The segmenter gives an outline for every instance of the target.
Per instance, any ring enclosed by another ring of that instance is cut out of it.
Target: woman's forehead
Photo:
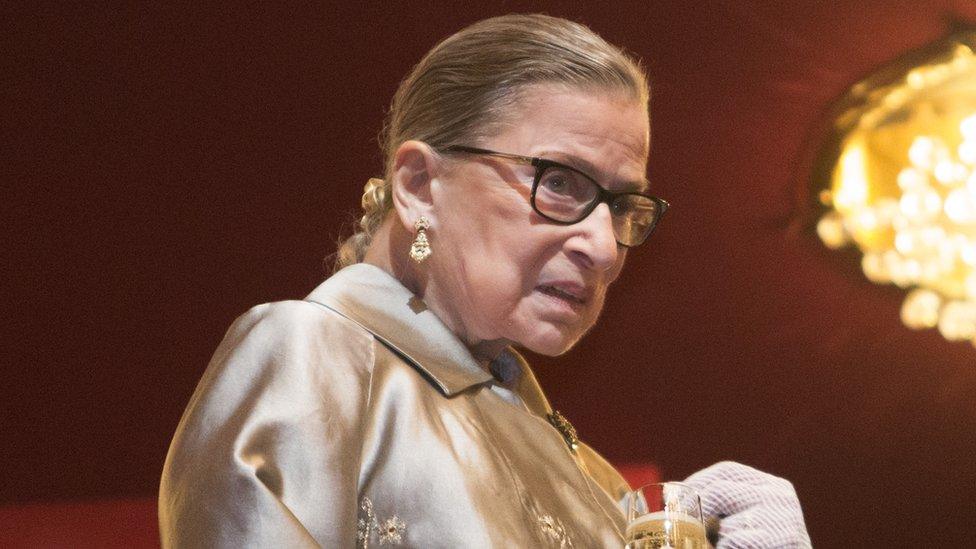
[[[574,136],[581,140],[610,140],[632,151],[637,156],[646,157],[649,149],[649,118],[646,106],[620,91],[593,89],[572,89],[562,85],[534,85],[521,93],[518,99],[510,109],[508,128],[517,127],[526,131],[539,130],[534,133],[555,132],[554,138]]]
[[[518,148],[507,152],[549,158],[567,163],[584,171],[642,180],[645,172],[649,145],[649,125],[646,107],[622,93],[591,90],[572,90],[560,85],[536,86],[525,92],[511,110],[509,119],[503,130],[490,141],[501,147]]]

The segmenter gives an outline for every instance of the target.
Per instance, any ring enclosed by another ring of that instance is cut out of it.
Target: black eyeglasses
[[[576,169],[561,163],[546,159],[499,152],[472,147],[453,145],[441,150],[446,153],[453,152],[497,157],[531,165],[536,169],[530,200],[533,210],[541,216],[555,223],[569,225],[582,221],[601,203],[607,204],[611,212],[613,229],[616,241],[626,247],[634,247],[643,243],[651,233],[669,205],[665,200],[638,192],[610,192],[603,188],[590,176]]]

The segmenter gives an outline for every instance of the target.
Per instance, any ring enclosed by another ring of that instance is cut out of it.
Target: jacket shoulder
[[[324,331],[347,331],[351,333],[360,332],[368,336],[368,332],[352,321],[326,307],[314,302],[298,300],[286,300],[260,304],[253,307],[235,319],[229,331],[240,330],[250,330],[260,325],[260,328],[280,335],[293,334],[315,335]]]
[[[245,383],[263,391],[329,391],[330,387],[350,384],[365,389],[371,376],[375,360],[374,336],[357,324],[322,306],[306,301],[292,300],[262,304],[252,307],[233,322],[214,354],[199,387],[232,387],[239,391]]]
[[[269,351],[284,353],[291,351],[307,352],[324,351],[334,352],[344,347],[370,347],[375,338],[372,334],[353,321],[319,304],[307,301],[289,300],[262,304],[253,307],[237,318],[228,330],[225,340],[245,342],[249,340],[262,345]]]
[[[158,498],[162,546],[339,546],[338,539],[354,539],[359,457],[369,401],[375,346],[373,336],[350,321],[315,304],[301,301],[287,301],[257,305],[238,317],[224,337],[180,420],[164,465]]]

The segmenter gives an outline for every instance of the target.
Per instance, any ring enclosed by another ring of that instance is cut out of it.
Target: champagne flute
[[[676,482],[666,482],[643,486],[628,494],[626,501],[627,510],[626,549],[708,549],[712,546],[708,542],[702,516],[700,497],[690,486]]]

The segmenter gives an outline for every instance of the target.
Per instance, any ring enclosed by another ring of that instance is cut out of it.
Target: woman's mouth
[[[537,287],[538,291],[547,295],[564,301],[576,306],[580,306],[585,305],[586,300],[583,295],[582,291],[577,291],[573,289],[556,287],[552,285],[542,285]]]

